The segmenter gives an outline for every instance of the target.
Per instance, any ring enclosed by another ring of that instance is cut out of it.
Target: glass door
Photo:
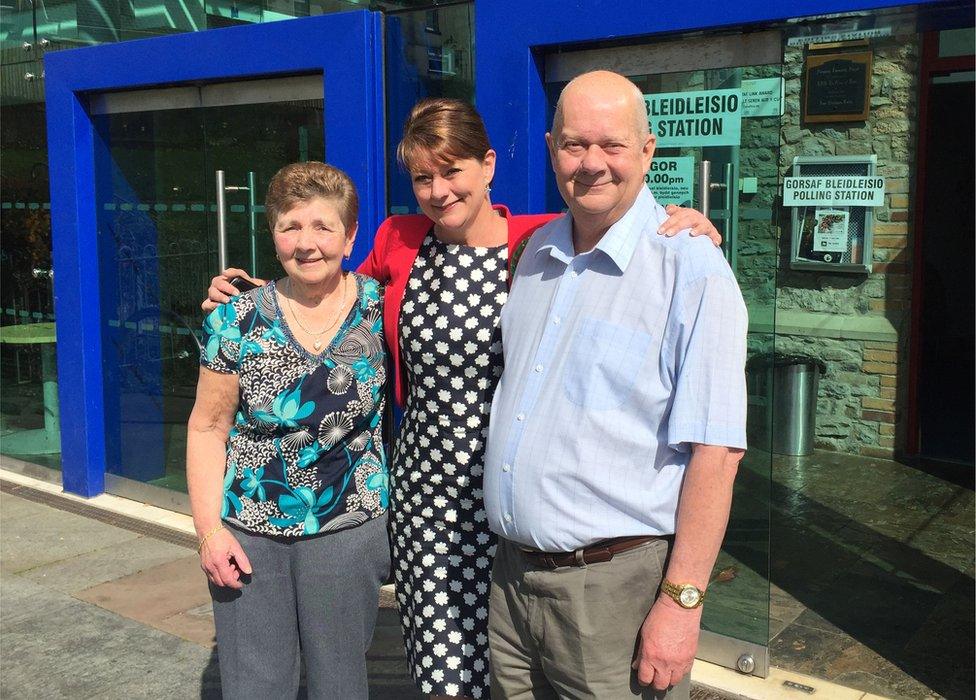
[[[644,93],[648,121],[658,140],[654,160],[644,180],[660,204],[679,204],[705,211],[724,237],[723,250],[737,278],[749,311],[749,449],[739,471],[728,531],[709,586],[709,598],[704,611],[699,658],[760,675],[767,674],[770,621],[769,548],[771,385],[763,360],[773,351],[777,256],[777,233],[774,202],[778,189],[778,157],[782,92],[781,46],[778,34],[771,33],[764,47],[736,45],[740,37],[709,37],[709,52],[701,56],[692,42],[665,42],[661,44],[597,49],[549,56],[546,63],[547,89],[551,113],[562,87],[576,74],[610,66],[627,75]],[[566,209],[551,177],[546,191],[549,211]]]
[[[172,507],[185,507],[182,496],[167,495],[165,489],[185,493],[185,427],[195,396],[202,314],[199,306],[211,278],[219,269],[218,253],[223,236],[227,264],[247,268],[260,277],[272,278],[280,274],[264,215],[264,192],[277,169],[296,160],[324,159],[324,141],[322,75],[104,94],[93,100],[94,122],[107,154],[96,165],[99,246],[105,343],[107,458],[106,489],[112,492],[139,497]]]
[[[4,124],[0,138],[4,158],[0,184],[0,279],[4,280],[0,288],[0,452],[23,462],[59,470],[61,462],[54,312],[52,289],[51,235],[47,145],[45,122],[44,87],[39,78],[44,68],[37,55],[30,13],[9,13],[12,17],[8,37],[0,46],[0,58],[6,66],[0,86],[0,122]]]

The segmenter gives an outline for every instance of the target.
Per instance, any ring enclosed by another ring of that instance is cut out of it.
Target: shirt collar
[[[553,228],[545,244],[541,245],[536,253],[546,252],[553,258],[567,266],[575,255],[574,247],[572,241],[572,215],[566,214],[553,222]]]
[[[651,217],[657,205],[652,194],[646,187],[642,187],[634,203],[628,210],[621,219],[612,225],[596,245],[595,249],[600,250],[611,259],[621,272],[625,271],[633,255],[639,241],[645,230],[645,225]]]
[[[641,189],[635,201],[619,221],[611,226],[594,247],[608,257],[621,272],[625,271],[636,249],[638,241],[646,228],[645,224],[652,218],[659,207],[650,191],[646,187]],[[539,248],[539,252],[546,251],[552,257],[567,265],[575,255],[572,239],[572,216],[567,214],[555,222],[554,228],[546,243]]]

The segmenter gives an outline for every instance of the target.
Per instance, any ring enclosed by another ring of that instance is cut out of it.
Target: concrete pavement
[[[213,618],[205,580],[199,569],[191,538],[164,531],[156,533],[180,544],[23,497],[36,494],[6,483],[0,499],[0,695],[7,700],[35,698],[221,698],[214,641]],[[406,700],[422,697],[415,690],[405,664],[398,620],[389,600],[384,603],[368,660],[372,698]]]
[[[158,698],[221,698],[211,603],[186,517],[133,502],[106,504],[104,495],[91,501],[63,494],[50,485],[17,476],[17,482],[0,478],[0,696],[5,700],[32,700],[36,698],[106,699]],[[372,700],[421,700],[406,668],[399,623],[392,594],[384,590],[373,642],[367,658]],[[693,684],[691,700],[720,700],[727,695]],[[696,669],[714,673],[712,666],[698,661]],[[126,515],[138,511],[153,514],[149,518]],[[746,697],[733,691],[727,697]]]

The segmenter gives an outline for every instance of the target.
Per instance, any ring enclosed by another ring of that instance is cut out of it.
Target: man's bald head
[[[650,134],[643,95],[638,87],[623,75],[611,71],[599,70],[582,74],[569,82],[561,92],[556,105],[551,131],[555,135],[562,130],[566,102],[582,98],[599,101],[619,101],[621,108],[633,110],[634,122],[637,136],[643,138]]]
[[[596,71],[578,76],[566,86],[560,96],[551,133],[546,136],[556,183],[573,217],[574,241],[577,252],[588,250],[633,204],[645,186],[644,177],[650,166],[656,141],[648,128],[642,94],[635,85],[621,75],[606,71]]]

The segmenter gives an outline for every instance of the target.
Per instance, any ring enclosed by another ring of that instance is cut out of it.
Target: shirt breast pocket
[[[585,317],[580,322],[571,346],[563,374],[563,386],[566,397],[573,403],[586,409],[602,411],[615,409],[625,401],[633,390],[651,344],[651,335],[638,329],[630,328],[595,318]]]

